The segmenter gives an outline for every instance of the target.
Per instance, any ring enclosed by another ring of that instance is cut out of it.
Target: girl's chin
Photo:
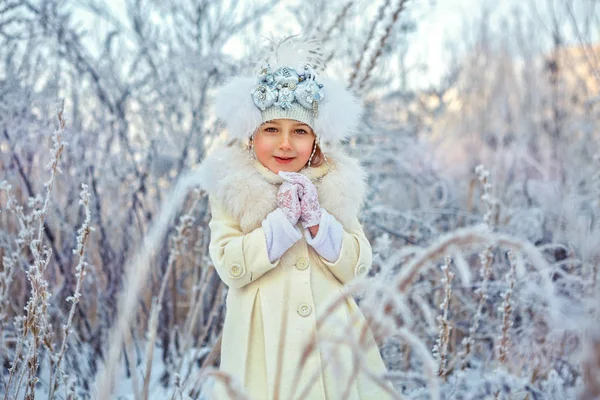
[[[291,165],[280,165],[276,163],[274,164],[273,164],[268,167],[272,172],[276,174],[279,172],[298,172],[302,169],[301,168],[297,168]]]
[[[297,172],[301,171],[299,169],[280,167],[281,166],[277,166],[273,168],[272,171],[273,172],[277,174],[279,172]]]

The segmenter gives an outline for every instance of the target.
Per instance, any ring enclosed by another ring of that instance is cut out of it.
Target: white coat
[[[220,278],[229,288],[226,303],[226,314],[223,331],[220,369],[238,380],[252,399],[273,399],[279,373],[279,399],[297,398],[304,387],[310,388],[303,399],[339,399],[347,389],[348,399],[385,399],[391,397],[362,372],[348,389],[354,361],[351,349],[340,342],[350,334],[357,338],[365,321],[354,299],[347,298],[344,305],[336,309],[330,321],[316,332],[316,323],[329,297],[339,293],[344,284],[366,275],[372,264],[372,249],[357,218],[365,192],[365,176],[358,162],[338,150],[327,154],[329,164],[301,171],[317,184],[320,204],[343,225],[344,229],[340,258],[333,263],[324,259],[309,246],[304,238],[295,243],[280,259],[272,263],[268,259],[265,237],[260,223],[277,207],[276,194],[283,179],[255,160],[249,159],[245,150],[238,143],[210,154],[201,167],[211,206],[212,218],[209,224],[211,232],[210,255]],[[372,334],[368,331],[363,361],[374,374],[385,374],[385,368]],[[329,342],[310,354],[301,373],[297,374],[305,345],[316,334]],[[214,399],[229,399],[221,385],[216,384]],[[352,318],[356,318],[355,325],[346,332]],[[334,357],[328,361],[332,349],[338,349]]]

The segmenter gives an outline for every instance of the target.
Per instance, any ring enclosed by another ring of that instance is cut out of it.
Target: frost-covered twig
[[[361,90],[369,78],[376,64],[379,57],[383,54],[383,50],[388,39],[390,38],[392,30],[399,18],[400,14],[404,9],[408,0],[396,0],[396,4],[391,6],[390,1],[386,1],[379,9],[377,18],[372,25],[370,32],[362,52],[361,57],[357,62],[350,80],[350,87],[357,87]],[[365,56],[369,57],[369,62],[364,69],[362,65]],[[377,27],[381,30],[378,37],[375,36],[374,32]]]
[[[371,25],[362,48],[360,52],[360,57],[355,64],[354,68],[349,80],[349,86],[352,87],[358,74],[360,73],[363,61],[365,56],[368,52],[369,46],[374,35],[376,28],[378,25],[379,21],[383,20],[385,13],[386,8],[390,6],[389,5],[391,0],[386,0],[378,9],[377,17]]]
[[[23,345],[26,340],[29,348],[28,354],[24,362],[28,369],[27,390],[24,396],[35,396],[35,386],[38,380],[37,374],[39,366],[38,355],[38,348],[43,344],[53,353],[51,336],[53,327],[49,324],[47,311],[49,303],[50,294],[48,290],[48,283],[43,276],[51,258],[53,251],[42,243],[42,238],[44,222],[51,196],[51,192],[56,175],[59,171],[58,162],[66,143],[61,140],[65,127],[65,121],[63,117],[64,106],[62,102],[57,109],[58,127],[52,137],[54,144],[52,161],[48,164],[51,174],[49,181],[45,183],[46,192],[42,209],[33,211],[33,217],[38,220],[37,237],[30,237],[29,231],[19,235],[29,239],[29,248],[33,257],[33,264],[29,269],[26,274],[31,286],[31,295],[26,306],[26,317],[23,321],[23,331],[18,343],[16,353],[9,371],[9,380],[6,388],[5,400],[9,395],[14,373],[19,362]],[[20,216],[26,220],[21,210]],[[30,332],[32,337],[28,340]]]
[[[192,360],[198,359],[202,344],[206,338],[218,315],[224,298],[224,285],[219,285],[216,293],[214,297],[214,301],[206,323],[200,333],[198,342],[199,346],[194,352]],[[191,371],[190,369],[183,383],[187,382],[188,377]]]
[[[0,272],[0,327],[3,332],[5,325],[8,321],[8,315],[6,311],[7,306],[10,302],[9,297],[9,291],[12,281],[16,265],[15,264],[16,258],[14,254],[10,254],[12,255],[2,257],[2,269]]]
[[[515,285],[516,269],[516,260],[513,252],[508,251],[508,255],[510,266],[510,268],[506,278],[509,285],[509,287],[503,296],[503,301],[501,309],[501,312],[503,316],[502,327],[502,334],[499,338],[499,343],[497,347],[498,355],[498,359],[500,363],[506,363],[508,355],[508,349],[510,341],[509,331],[513,325],[512,314],[512,300],[511,300]]]
[[[41,211],[36,211],[35,215],[39,220],[37,239],[38,243],[41,243],[47,209],[50,201],[50,196],[57,173],[62,172],[58,164],[61,155],[67,143],[62,139],[65,128],[66,122],[63,117],[64,107],[64,100],[57,106],[59,107],[57,111],[58,129],[54,131],[52,138],[54,145],[52,152],[53,156],[47,166],[51,173],[49,180],[44,185],[46,189],[46,194]]]
[[[146,365],[144,377],[144,384],[142,394],[143,399],[148,398],[150,379],[154,348],[158,324],[158,317],[162,308],[162,302],[169,278],[178,258],[181,256],[184,244],[187,242],[187,237],[193,226],[195,220],[193,216],[186,214],[180,217],[179,223],[175,230],[175,234],[171,239],[171,243],[170,252],[167,264],[167,268],[163,277],[160,290],[158,296],[154,298],[149,322],[148,331],[146,357]],[[195,207],[198,198],[197,196],[191,209],[192,211]]]
[[[383,50],[388,39],[391,35],[391,31],[398,20],[401,12],[405,9],[405,6],[408,0],[398,0],[398,3],[392,14],[383,22],[388,24],[387,25],[384,32],[379,39],[375,53],[371,55],[370,62],[359,84],[359,89],[363,89],[371,74],[376,64],[378,58],[383,54]]]
[[[491,192],[492,186],[489,180],[489,171],[481,164],[475,167],[475,171],[482,186],[483,192],[481,199],[484,202],[486,210],[483,217],[484,223],[489,227],[490,231],[494,231],[497,224],[498,212],[499,205],[497,200],[493,196]]]
[[[448,318],[449,305],[451,300],[452,288],[451,283],[455,273],[450,272],[451,259],[446,256],[444,265],[441,268],[444,275],[441,282],[442,282],[444,289],[444,299],[440,307],[442,311],[442,315],[437,317],[439,330],[437,339],[433,350],[433,354],[437,361],[437,375],[445,378],[448,372],[446,368],[447,360],[447,352],[450,336],[451,327]]]
[[[137,251],[130,261],[131,265],[126,271],[127,290],[121,292],[119,302],[119,313],[110,336],[108,352],[103,369],[97,376],[96,384],[99,389],[98,396],[102,398],[110,398],[114,387],[114,376],[117,364],[120,357],[124,331],[128,329],[134,315],[142,285],[148,275],[150,262],[155,253],[164,233],[167,229],[170,222],[185,200],[189,190],[201,184],[202,176],[191,173],[180,178],[161,209]]]
[[[197,292],[197,294],[191,294],[196,298],[191,306],[187,316],[183,331],[184,333],[183,342],[181,348],[181,355],[175,370],[182,376],[182,368],[184,360],[184,356],[190,348],[192,341],[193,330],[196,324],[197,319],[203,306],[204,302],[202,301],[208,285],[212,277],[215,272],[215,268],[209,268],[202,276],[201,282],[197,285],[195,285],[193,292]],[[202,340],[198,340],[199,346],[201,346],[212,322],[210,317],[201,334]],[[189,369],[183,380],[185,385],[191,371]],[[213,312],[210,313],[211,317],[217,314],[213,303]],[[192,358],[194,361],[199,350],[196,350],[196,355]],[[220,294],[219,292],[215,298],[220,298]],[[222,291],[222,289],[218,289],[217,290]]]
[[[477,308],[467,337],[463,339],[462,343],[464,347],[461,356],[461,370],[467,367],[474,343],[474,337],[479,327],[482,317],[483,310],[488,298],[488,287],[491,274],[491,267],[493,260],[493,246],[489,244],[479,254],[481,267],[480,274],[482,279],[480,288],[475,291],[479,298]],[[489,173],[482,165],[478,165],[475,169],[482,187],[483,191],[481,198],[485,205],[486,211],[483,218],[485,224],[488,228],[489,232],[493,232],[496,223],[498,203],[493,197],[491,193],[492,186],[489,182]]]
[[[467,337],[463,339],[462,343],[464,347],[461,356],[461,369],[465,369],[468,365],[468,362],[472,352],[475,341],[474,338],[482,319],[483,310],[488,298],[488,289],[491,272],[491,266],[493,259],[492,246],[488,246],[479,254],[481,266],[481,272],[482,282],[480,287],[475,292],[479,298],[477,308],[475,314],[472,319],[472,323]]]
[[[75,269],[75,275],[77,279],[74,294],[66,299],[67,302],[72,302],[68,317],[67,323],[63,327],[63,339],[60,351],[54,361],[54,367],[51,372],[49,388],[49,400],[51,400],[58,384],[56,377],[57,371],[64,375],[64,372],[61,367],[61,363],[68,345],[68,338],[71,332],[72,327],[72,323],[77,305],[81,296],[81,290],[82,284],[87,272],[85,268],[88,264],[85,261],[85,248],[90,234],[93,230],[91,225],[90,195],[87,184],[82,184],[82,189],[80,193],[80,205],[84,208],[85,218],[82,225],[78,231],[76,248],[72,252],[78,256],[78,263]]]

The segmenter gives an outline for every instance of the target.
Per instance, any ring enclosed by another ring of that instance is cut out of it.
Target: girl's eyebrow
[[[278,127],[281,126],[281,123],[277,121],[269,120],[270,121],[265,121],[262,125],[266,126],[269,125],[274,125]],[[295,127],[300,127],[305,128],[305,130],[309,130],[311,128],[306,124],[298,122],[292,124],[292,126]]]

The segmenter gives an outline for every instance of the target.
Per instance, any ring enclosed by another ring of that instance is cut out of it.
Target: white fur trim
[[[312,127],[322,142],[335,144],[346,139],[357,132],[358,125],[362,117],[363,110],[361,101],[344,86],[341,82],[321,76],[318,81],[323,84],[324,98],[319,105],[318,115]],[[218,90],[215,100],[215,115],[225,123],[230,138],[246,141],[249,137],[263,121],[260,110],[253,102],[251,94],[258,84],[256,78],[238,76],[233,78]]]
[[[248,233],[259,227],[268,214],[277,208],[276,196],[282,179],[277,175],[268,171],[272,176],[271,181],[280,180],[275,185],[268,181],[248,158],[245,150],[240,146],[234,146],[217,149],[205,159],[195,172],[200,175],[199,180],[203,189],[208,193],[212,201],[218,201],[239,224],[242,231]],[[317,185],[320,204],[345,227],[352,226],[361,208],[366,191],[365,174],[358,161],[348,156],[340,149],[333,149],[326,154],[332,168]],[[313,168],[300,172],[309,175]]]
[[[314,131],[320,136],[321,141],[335,143],[346,139],[357,132],[358,125],[362,117],[363,109],[360,100],[348,90],[344,86],[341,82],[324,77],[321,77],[319,82],[323,84],[324,95],[324,99],[319,105],[318,117],[315,121]]]
[[[256,88],[257,84],[256,78],[244,77],[239,76],[233,78],[227,83],[221,87],[216,96],[215,101],[215,113],[217,117],[226,123],[228,132],[231,139],[237,138],[243,141],[247,140],[250,136],[262,122],[261,112],[254,103],[251,96],[252,91]]]

